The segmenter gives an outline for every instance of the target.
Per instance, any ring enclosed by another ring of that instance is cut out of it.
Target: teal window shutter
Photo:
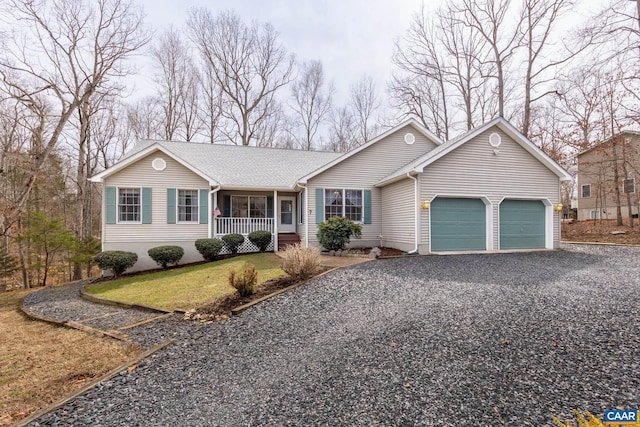
[[[106,211],[105,216],[106,224],[116,224],[117,212],[116,187],[105,187],[105,205]]]
[[[152,188],[144,187],[142,189],[142,211],[141,215],[143,224],[152,224]]]
[[[231,217],[231,196],[229,195],[224,195],[223,198],[223,204],[224,202],[223,211],[223,217]]]
[[[324,189],[322,188],[317,188],[316,191],[316,223],[318,224],[323,222],[324,220]]]
[[[266,217],[269,218],[273,218],[274,216],[274,200],[273,196],[267,196],[266,199]]]
[[[371,224],[372,222],[372,205],[371,207],[372,197],[371,190],[364,190],[363,199],[363,205],[364,203],[363,210],[363,218],[364,224]]]
[[[176,224],[176,201],[177,203],[176,194],[176,188],[167,188],[167,224]]]
[[[199,189],[199,224],[207,224],[209,216],[209,193],[207,189]]]

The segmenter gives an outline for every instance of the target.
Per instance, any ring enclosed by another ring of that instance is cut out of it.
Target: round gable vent
[[[410,133],[406,133],[404,137],[404,142],[409,145],[413,144],[415,141],[415,137],[413,133],[409,132]]]
[[[162,171],[166,169],[166,162],[164,159],[160,158],[155,158],[152,162],[152,168],[158,171]]]
[[[501,136],[497,133],[492,133],[489,138],[489,142],[492,147],[496,148],[500,146],[501,144]]]

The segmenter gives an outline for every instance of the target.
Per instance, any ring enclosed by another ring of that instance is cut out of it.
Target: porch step
[[[299,235],[295,233],[279,233],[278,236],[278,249],[279,251],[285,249],[287,246],[295,244],[300,242],[301,241]]]

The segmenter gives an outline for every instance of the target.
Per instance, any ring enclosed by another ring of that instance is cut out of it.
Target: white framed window
[[[177,189],[177,203],[178,223],[199,223],[199,201],[198,190],[184,189]]]
[[[591,210],[590,213],[590,219],[599,219],[601,218],[600,211],[598,210]]]
[[[241,218],[267,218],[267,196],[231,196],[231,209],[232,217]]]
[[[118,223],[141,223],[141,188],[118,188]]]
[[[624,179],[623,182],[623,193],[635,193],[635,178],[632,178],[628,179]]]
[[[325,189],[325,220],[335,216],[341,216],[349,219],[355,222],[363,222],[363,190],[357,189]]]
[[[582,198],[591,198],[591,184],[585,184],[581,186],[581,194]]]

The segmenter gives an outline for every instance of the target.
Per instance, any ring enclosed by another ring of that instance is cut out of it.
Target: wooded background
[[[413,117],[444,140],[501,115],[519,127],[520,131],[568,170],[575,174],[575,154],[628,129],[639,128],[640,0],[612,0],[580,27],[568,28],[565,21],[582,3],[571,0],[452,0],[435,12],[416,11],[406,32],[397,42],[393,56],[394,76],[381,88],[367,74],[352,83],[348,101],[336,106],[333,86],[324,74],[321,60],[298,61],[280,41],[277,30],[268,23],[245,22],[234,12],[192,8],[183,26],[164,29],[149,28],[140,5],[130,0],[6,0],[0,7],[4,29],[0,35],[0,288],[37,286],[89,276],[92,256],[100,250],[100,190],[87,178],[115,163],[140,138],[264,146],[311,150],[349,151],[405,117]],[[133,97],[128,82],[141,55],[154,63],[155,94],[142,98]],[[563,202],[568,206],[575,188],[570,184],[563,186]],[[616,170],[635,159],[613,159]],[[621,169],[620,181],[630,173]]]

